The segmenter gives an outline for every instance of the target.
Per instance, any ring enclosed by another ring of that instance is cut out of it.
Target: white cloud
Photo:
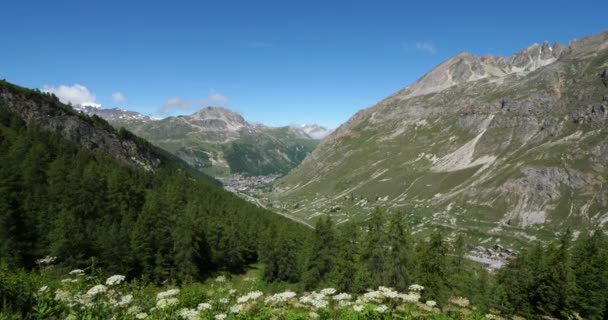
[[[199,107],[215,106],[219,106],[224,107],[228,105],[228,98],[216,91],[212,89],[207,97],[199,101]]]
[[[417,42],[415,45],[416,49],[430,54],[436,54],[437,50],[433,44],[428,42]]]
[[[56,87],[45,85],[41,91],[55,94],[59,99],[62,102],[67,104],[70,103],[75,106],[80,105],[86,105],[95,106],[99,105],[95,103],[96,98],[94,94],[90,90],[84,86],[79,84],[74,84],[73,86],[61,85]]]
[[[112,100],[115,102],[121,102],[125,101],[125,96],[120,92],[116,92],[112,93]]]
[[[159,110],[160,115],[161,114],[166,114],[169,110],[173,109],[182,110],[186,110],[190,108],[190,102],[186,100],[184,100],[179,97],[172,97],[165,101],[164,103]]]

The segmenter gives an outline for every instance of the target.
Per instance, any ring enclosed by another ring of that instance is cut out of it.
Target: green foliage
[[[499,272],[497,278],[500,298],[497,302],[504,310],[512,314],[519,314],[529,317],[536,315],[550,315],[562,318],[571,318],[579,315],[586,319],[603,319],[608,313],[606,298],[608,278],[608,274],[605,267],[608,263],[607,245],[602,231],[596,231],[592,236],[584,236],[571,248],[571,234],[568,230],[557,243],[544,247],[540,244],[522,253],[523,254]]]
[[[239,272],[258,258],[263,230],[279,228],[290,247],[282,249],[298,256],[299,241],[310,231],[301,225],[249,204],[235,196],[198,180],[176,167],[168,166],[153,173],[118,163],[106,155],[89,151],[63,139],[57,135],[42,131],[32,124],[26,124],[4,108],[0,108],[0,235],[0,259],[12,267],[34,268],[36,258],[47,255],[56,256],[63,266],[84,267],[94,258],[98,266],[109,272],[126,272],[130,277],[143,276],[157,283],[170,279],[189,281],[201,279],[219,270]]]

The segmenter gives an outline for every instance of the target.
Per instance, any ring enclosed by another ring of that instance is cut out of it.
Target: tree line
[[[126,274],[131,277],[145,277],[151,281],[160,282],[170,279],[187,280],[198,280],[218,271],[241,272],[260,255],[260,246],[269,230],[279,229],[298,242],[310,229],[252,205],[231,194],[193,177],[182,170],[170,167],[151,172],[118,163],[110,156],[88,150],[57,135],[41,130],[0,106],[0,259],[4,264],[18,268],[32,269],[36,264],[36,259],[47,255],[54,256],[67,268],[81,268],[94,264],[110,273]]]
[[[433,232],[425,239],[412,237],[407,222],[403,220],[403,215],[395,214],[388,216],[378,209],[364,222],[335,226],[330,216],[323,217],[317,223],[314,232],[304,244],[301,259],[283,258],[292,256],[290,243],[278,240],[266,260],[266,281],[300,281],[307,291],[325,287],[333,287],[343,292],[362,293],[369,288],[388,286],[404,292],[412,284],[420,284],[424,286],[423,298],[437,301],[440,305],[444,305],[453,297],[466,297],[478,308],[485,311],[496,310],[508,315],[518,315],[530,318],[539,318],[547,315],[560,318],[608,319],[608,241],[603,230],[581,235],[574,243],[571,231],[565,231],[558,241],[546,245],[538,243],[525,250],[517,257],[497,272],[490,272],[477,263],[465,259],[465,241],[462,235],[448,241],[439,231]]]

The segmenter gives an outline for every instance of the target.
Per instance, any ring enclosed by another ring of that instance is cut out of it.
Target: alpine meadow
[[[68,0],[55,3],[6,3],[0,40],[0,169],[0,320],[26,319],[357,320],[608,319],[608,31],[605,27],[608,4],[576,2],[533,3],[429,2],[298,2],[262,1],[149,3],[141,1],[84,3]]]

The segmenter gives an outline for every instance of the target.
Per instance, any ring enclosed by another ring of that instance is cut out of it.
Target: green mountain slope
[[[295,253],[310,230],[300,224],[252,205],[232,194],[194,177],[189,170],[144,141],[123,130],[117,131],[103,120],[76,113],[53,96],[2,82],[0,86],[0,259],[2,267],[34,269],[37,260],[48,255],[56,257],[63,272],[76,268],[101,268],[107,272],[125,274],[130,277],[141,277],[158,283],[166,281],[190,281],[207,277],[218,271],[241,271],[267,254],[275,236],[279,235],[292,242]]]
[[[331,212],[341,222],[366,218],[376,205],[394,212],[406,212],[411,220],[418,223],[417,231],[423,231],[432,226],[466,230],[477,241],[496,241],[500,236],[519,239],[552,238],[558,228],[573,227],[576,234],[594,226],[605,226],[608,222],[608,194],[606,180],[608,169],[608,131],[607,125],[608,98],[608,31],[598,35],[571,42],[569,46],[535,44],[511,57],[481,56],[461,53],[440,64],[415,83],[387,98],[371,108],[360,111],[328,137],[301,165],[277,183],[273,197],[280,210],[306,221],[313,220],[322,213]]]
[[[239,173],[250,175],[284,174],[299,164],[318,145],[318,140],[299,127],[280,127],[276,128],[259,125],[253,125],[245,121],[240,115],[225,108],[213,107],[208,107],[188,116],[171,117],[155,121],[141,121],[113,119],[109,122],[118,127],[123,126],[156,145],[174,154],[201,171],[214,176],[221,176],[233,173]]]

